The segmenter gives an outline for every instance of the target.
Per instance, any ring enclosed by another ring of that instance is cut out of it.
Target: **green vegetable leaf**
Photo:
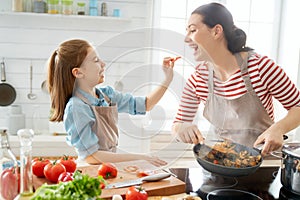
[[[102,183],[106,183],[102,176],[95,178],[90,176],[86,174],[82,174],[76,170],[73,176],[74,180],[67,182],[61,182],[57,184],[49,185],[47,183],[43,184],[40,188],[38,188],[31,200],[67,200],[71,199],[78,200],[89,200],[91,199],[96,200],[100,200],[99,196],[101,195],[102,191],[100,185]]]

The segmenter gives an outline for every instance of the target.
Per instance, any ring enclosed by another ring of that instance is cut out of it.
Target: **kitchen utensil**
[[[256,195],[246,191],[234,189],[220,189],[210,192],[207,196],[207,200],[213,200],[220,199],[227,200],[225,199],[232,200],[242,200],[240,199],[247,200],[263,200],[263,199]]]
[[[37,96],[35,95],[37,94],[32,93],[32,82],[33,76],[32,78],[33,74],[33,67],[31,62],[30,69],[30,91],[27,95],[28,99],[33,100],[35,100]]]
[[[291,142],[283,145],[281,152],[273,152],[271,153],[272,155],[281,159],[281,182],[284,187],[285,188],[289,191],[298,195],[300,195],[300,142]]]
[[[0,106],[6,106],[10,105],[15,101],[16,97],[16,92],[14,88],[14,87],[9,84],[5,83],[6,79],[5,66],[4,58],[3,61],[1,63],[1,81],[2,83],[0,85]]]
[[[205,156],[211,151],[211,147],[208,146],[214,146],[212,145],[198,144],[193,147],[193,149],[194,155],[198,163],[205,169],[210,172],[224,176],[236,177],[245,176],[246,176],[253,173],[258,169],[261,164],[263,160],[263,158],[262,157],[260,161],[256,166],[238,168],[236,167],[229,167],[217,164],[215,164],[205,159]],[[234,149],[237,152],[245,151],[246,150],[249,154],[253,156],[257,156],[260,155],[260,151],[258,149],[249,147],[236,143],[231,143],[235,146]],[[220,140],[209,140],[211,141],[206,141],[206,143],[210,143],[212,144],[218,142],[223,142]]]
[[[107,189],[115,188],[119,188],[126,187],[134,185],[139,185],[143,183],[144,182],[152,182],[159,181],[166,178],[170,177],[172,175],[169,173],[159,173],[157,174],[151,175],[137,179],[131,180],[120,182],[110,184],[105,187]]]
[[[48,90],[47,85],[47,81],[45,80],[41,83],[41,87],[42,91],[48,94],[49,93]]]

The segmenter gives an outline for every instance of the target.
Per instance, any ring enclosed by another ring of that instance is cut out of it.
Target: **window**
[[[163,129],[170,130],[172,122],[177,110],[180,98],[180,95],[186,79],[194,70],[194,63],[192,55],[189,48],[184,43],[186,24],[191,12],[199,6],[214,1],[206,0],[187,0],[183,1],[163,0],[154,0],[153,26],[161,31],[154,30],[153,41],[160,43],[160,50],[154,51],[153,56],[153,62],[160,62],[165,56],[180,55],[185,58],[176,63],[175,72],[176,70],[175,83],[173,81],[168,92],[160,102],[158,106],[164,109],[164,115],[156,113],[155,108],[150,114],[159,120],[165,120],[165,125]],[[282,5],[282,1],[278,0],[242,0],[220,0],[215,2],[219,2],[225,5],[231,11],[236,26],[244,30],[247,35],[247,46],[254,48],[259,54],[267,55],[275,60],[278,58],[279,34],[279,29]],[[209,123],[203,118],[202,114],[198,114],[195,120],[200,125],[201,129],[205,131],[209,129]],[[203,107],[202,103],[198,112],[202,113]],[[157,77],[154,71],[152,77]],[[167,42],[164,38],[168,38]],[[163,119],[159,117],[166,117]]]

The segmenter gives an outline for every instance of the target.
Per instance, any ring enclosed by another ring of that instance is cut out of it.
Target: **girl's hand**
[[[181,58],[181,57],[172,58],[170,57],[165,57],[163,61],[163,70],[165,74],[167,84],[168,84],[172,81],[173,77],[173,69],[175,61]]]
[[[160,167],[160,166],[164,166],[168,164],[166,161],[162,160],[157,157],[153,156],[146,156],[146,157],[145,161],[146,160],[155,166]]]

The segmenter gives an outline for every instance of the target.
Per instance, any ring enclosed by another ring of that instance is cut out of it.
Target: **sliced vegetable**
[[[69,172],[64,172],[60,174],[58,178],[58,182],[66,182],[71,181],[75,178],[73,178],[73,173]]]
[[[181,56],[178,56],[174,58],[171,58],[171,61],[174,62],[181,58]]]

